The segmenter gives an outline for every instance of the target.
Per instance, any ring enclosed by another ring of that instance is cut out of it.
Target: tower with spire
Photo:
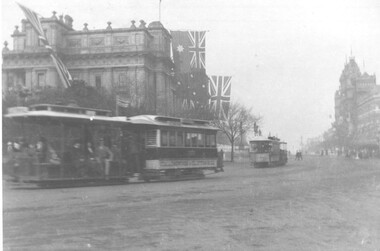
[[[361,120],[363,111],[361,105],[363,101],[371,97],[379,91],[379,87],[376,83],[376,78],[375,74],[370,75],[366,72],[362,72],[356,62],[352,52],[347,63],[347,59],[339,79],[340,84],[338,89],[335,93],[335,124],[341,128],[345,127],[347,136],[353,138],[357,135],[358,127],[362,122]]]

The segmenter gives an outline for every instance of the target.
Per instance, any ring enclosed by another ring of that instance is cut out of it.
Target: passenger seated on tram
[[[24,148],[24,151],[28,153],[29,156],[37,156],[37,158],[39,163],[59,164],[61,163],[61,159],[51,145],[50,145],[45,137],[41,136],[38,141],[35,147],[33,145],[29,145],[29,146]]]
[[[88,159],[93,160],[95,157],[95,152],[93,148],[93,146],[91,142],[87,142],[86,147],[86,151],[85,151],[88,158]]]
[[[37,158],[38,158],[39,163],[43,163],[47,162],[48,147],[46,138],[45,138],[42,136],[41,135],[36,145]]]
[[[70,155],[71,159],[74,169],[71,174],[74,175],[85,176],[87,172],[85,165],[85,158],[82,145],[81,146],[80,140],[78,140],[74,142],[72,146]]]
[[[9,154],[13,153],[13,143],[9,141],[8,143],[7,141],[7,153]]]
[[[116,144],[112,144],[112,145],[111,149],[110,149],[113,154],[112,162],[113,161],[120,162],[121,160],[121,152],[120,147]]]
[[[85,149],[85,153],[87,160],[85,164],[86,166],[86,175],[90,176],[91,177],[95,177],[99,176],[103,174],[103,170],[100,163],[98,163],[96,152],[91,142],[87,142],[86,145]]]
[[[13,145],[13,152],[21,152],[21,147],[20,143],[16,142],[14,142]]]

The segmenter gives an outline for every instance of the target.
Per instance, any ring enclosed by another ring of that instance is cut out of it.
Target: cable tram
[[[131,176],[138,176],[145,181],[154,180],[180,179],[184,177],[201,177],[204,170],[211,170],[217,172],[222,169],[217,164],[218,155],[216,145],[216,138],[217,128],[211,127],[206,121],[192,120],[159,116],[111,117],[111,111],[78,107],[47,104],[40,104],[28,107],[15,107],[9,109],[6,122],[11,124],[8,128],[7,134],[3,136],[3,141],[7,142],[7,161],[3,168],[4,176],[13,181],[27,183],[34,183],[40,186],[62,186],[97,184],[122,183],[127,182]]]
[[[255,167],[278,166],[285,165],[287,162],[287,143],[283,142],[279,139],[275,137],[270,137],[266,138],[261,136],[259,136],[250,141],[249,140],[250,147],[249,151],[250,161],[251,165]]]

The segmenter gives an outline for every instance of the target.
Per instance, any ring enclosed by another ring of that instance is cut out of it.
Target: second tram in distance
[[[279,139],[275,137],[270,137],[266,138],[261,136],[259,136],[250,141],[249,142],[250,146],[249,153],[250,162],[252,166],[257,167],[278,166],[285,165],[288,159],[287,156],[287,143],[283,142]]]

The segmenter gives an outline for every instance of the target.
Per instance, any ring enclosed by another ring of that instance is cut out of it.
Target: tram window
[[[210,143],[211,147],[216,147],[216,135],[210,135]]]
[[[183,132],[177,132],[177,145],[178,147],[182,147],[184,142],[183,141]]]
[[[176,146],[176,132],[174,131],[169,131],[169,140],[170,146]]]
[[[272,151],[273,147],[273,144],[271,142],[267,145],[268,151]]]
[[[281,143],[283,144],[280,144],[280,149],[283,150],[287,150],[287,145],[285,143]]]
[[[204,147],[205,145],[205,138],[204,134],[199,133],[198,136],[198,145],[197,143],[198,147]]]
[[[146,139],[146,146],[156,146],[157,144],[156,130],[150,130],[152,131],[147,131],[146,136],[147,134]]]
[[[256,143],[252,143],[251,146],[251,151],[253,152],[257,152],[258,151],[258,147]]]
[[[101,86],[102,84],[102,80],[100,75],[96,75],[95,78],[95,86],[98,90],[99,89],[103,86]]]
[[[185,145],[186,147],[190,147],[191,145],[191,133],[186,133]]]
[[[198,135],[197,133],[192,133],[191,136],[191,146],[193,147],[197,147]]]
[[[168,132],[166,131],[161,131],[161,146],[168,146]]]
[[[211,136],[210,138],[211,135],[206,134],[205,137],[205,145],[206,147],[210,147],[211,143]]]
[[[45,73],[38,73],[37,76],[37,87],[44,87],[45,85]]]
[[[262,144],[261,142],[260,148],[261,146],[260,152],[264,152],[266,153],[271,151],[271,147],[269,143],[270,142],[263,142]]]

